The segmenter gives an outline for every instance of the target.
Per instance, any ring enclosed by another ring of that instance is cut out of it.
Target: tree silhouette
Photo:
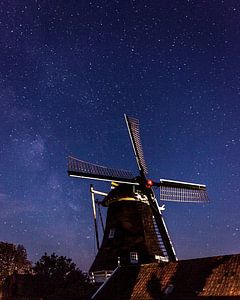
[[[23,245],[16,245],[4,242],[0,242],[0,284],[4,281],[6,277],[15,273],[23,274],[31,271],[31,264],[27,259],[27,255],[26,250]]]
[[[53,300],[68,299],[89,299],[93,291],[93,287],[89,280],[88,276],[78,269],[71,259],[64,256],[58,256],[54,253],[49,256],[46,252],[36,264],[33,269],[36,276],[37,284],[40,288],[43,299],[55,299]]]

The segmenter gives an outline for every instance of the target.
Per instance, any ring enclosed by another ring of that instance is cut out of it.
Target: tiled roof
[[[240,299],[240,254],[236,255],[231,255],[185,260],[176,262],[162,263],[153,263],[144,265],[120,267],[115,273],[95,295],[93,299],[96,300],[104,299],[125,300],[129,299],[134,300],[155,299],[181,299],[185,300],[192,299]]]

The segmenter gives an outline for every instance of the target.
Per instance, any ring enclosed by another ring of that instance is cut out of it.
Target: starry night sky
[[[176,203],[167,204],[164,215],[179,258],[187,258],[236,253],[240,253],[239,189],[240,117],[240,3],[236,0],[169,1],[165,0],[145,1],[55,1],[6,0],[0,2],[0,125],[0,240],[25,245],[30,259],[34,262],[45,252],[71,257],[81,269],[87,270],[96,254],[89,187],[90,181],[67,177],[67,155],[73,155],[81,159],[106,166],[133,170],[137,173],[137,169],[123,117],[124,112],[140,119],[142,141],[151,179],[165,178],[207,184],[211,201],[208,205]],[[95,187],[106,192],[110,186],[95,182]]]

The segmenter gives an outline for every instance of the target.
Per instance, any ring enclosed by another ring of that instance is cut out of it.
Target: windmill
[[[107,277],[119,264],[124,265],[135,263],[149,263],[157,260],[170,261],[176,261],[177,257],[165,223],[163,218],[162,211],[165,206],[159,207],[154,191],[154,189],[160,188],[160,200],[166,201],[189,202],[204,202],[208,201],[205,185],[171,180],[161,179],[157,182],[147,178],[148,171],[144,156],[140,137],[139,124],[139,120],[125,115],[125,119],[137,164],[139,173],[136,177],[131,171],[126,170],[114,169],[97,165],[77,159],[73,157],[69,157],[68,164],[68,176],[84,178],[95,180],[111,181],[114,188],[108,193],[99,192],[94,190],[92,184],[90,189],[92,198],[98,252],[92,265],[90,271],[95,277],[95,281],[104,281],[103,277]],[[98,232],[96,218],[95,193],[104,196],[101,205],[108,208],[104,233],[101,246],[99,244]]]

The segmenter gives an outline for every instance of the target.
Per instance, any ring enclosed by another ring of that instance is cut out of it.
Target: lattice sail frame
[[[209,200],[206,189],[206,187],[207,186],[198,184],[181,182],[169,180],[160,180],[159,189],[160,187],[160,200],[164,201],[183,202],[192,202],[196,203],[208,202]]]
[[[139,170],[145,174],[149,173],[148,172],[147,165],[144,156],[143,149],[140,136],[139,124],[139,120],[132,117],[130,117],[125,114],[124,116],[128,129],[134,152],[137,162]]]
[[[78,159],[71,156],[69,157],[68,158],[68,172],[69,176],[85,178],[93,179],[97,180],[112,181],[127,183],[132,184],[137,184],[135,181],[133,173],[131,171],[119,169],[114,169],[94,164],[84,161]]]

